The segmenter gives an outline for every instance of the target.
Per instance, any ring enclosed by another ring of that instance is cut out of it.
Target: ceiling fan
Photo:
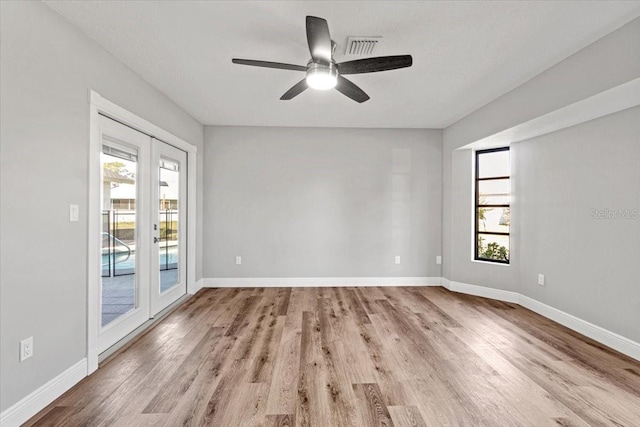
[[[326,90],[334,88],[346,96],[359,103],[367,101],[370,97],[361,89],[351,81],[343,77],[343,75],[368,73],[385,71],[408,67],[412,65],[412,55],[404,55],[367,58],[337,63],[333,59],[333,55],[336,45],[330,36],[328,25],[325,19],[312,16],[306,16],[306,35],[311,57],[306,66],[267,61],[240,59],[235,58],[231,61],[236,64],[306,72],[306,77],[291,88],[279,99],[284,100],[289,100],[300,94],[309,87],[319,90]]]

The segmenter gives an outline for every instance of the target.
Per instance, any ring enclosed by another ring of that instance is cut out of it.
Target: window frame
[[[481,181],[492,181],[508,179],[510,188],[511,180],[511,169],[509,164],[509,175],[492,177],[480,178],[480,156],[484,154],[505,151],[510,152],[510,147],[503,147],[479,150],[475,150],[475,168],[474,185],[475,189],[474,200],[474,261],[488,262],[506,265],[510,265],[511,255],[511,246],[510,231],[511,227],[509,224],[509,232],[492,232],[479,230],[479,217],[478,212],[480,208],[509,208],[511,211],[511,191],[509,191],[509,204],[496,204],[480,205],[480,195],[479,186]],[[478,251],[478,239],[481,234],[492,235],[507,236],[509,240],[509,260],[500,260],[480,257]]]

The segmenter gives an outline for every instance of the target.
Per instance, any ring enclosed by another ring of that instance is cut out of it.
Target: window
[[[510,166],[509,147],[476,151],[475,202],[475,260],[487,261],[508,264],[510,255]]]

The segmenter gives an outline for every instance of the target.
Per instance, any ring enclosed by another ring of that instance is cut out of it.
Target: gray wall
[[[205,127],[204,223],[204,277],[238,277],[440,277],[441,271],[435,260],[441,249],[441,131],[425,130],[335,129],[235,127]],[[235,265],[235,255],[242,255],[242,265]],[[401,265],[394,264],[394,255],[401,255]]]
[[[516,203],[517,195],[513,194],[511,231],[510,265],[473,261],[473,242],[474,194],[473,169],[474,153],[471,149],[453,151],[452,156],[451,215],[446,219],[453,224],[447,243],[450,251],[447,255],[446,265],[450,270],[443,276],[450,280],[482,286],[518,292],[518,263],[519,257],[517,245],[519,223],[517,217],[518,207]],[[512,181],[517,180],[517,176],[512,176]],[[512,175],[517,172],[512,169]]]
[[[527,82],[470,114],[445,129],[443,135],[443,276],[452,280],[467,281],[475,284],[517,291],[518,247],[512,248],[513,261],[511,267],[478,264],[470,261],[471,241],[467,207],[470,203],[471,197],[465,174],[470,173],[471,153],[455,151],[460,147],[548,113],[640,77],[640,17],[555,65]],[[512,216],[513,220],[518,214],[516,206]],[[514,220],[514,233],[519,232]]]
[[[640,17],[632,21],[541,73],[527,82],[468,115],[446,129],[444,135],[445,141],[452,150],[558,109],[628,82],[640,76]]]
[[[1,2],[0,71],[2,91],[0,109],[1,173],[1,333],[0,410],[4,410],[86,356],[87,227],[89,120],[88,89],[94,89],[108,99],[202,148],[203,126],[57,14],[40,2]],[[24,363],[18,363],[18,341],[33,335],[35,355]],[[70,223],[67,218],[71,202],[80,206],[80,222]]]
[[[517,174],[513,191],[517,203],[519,230],[520,290],[523,294],[636,341],[640,343],[640,107],[636,107],[573,127],[512,145],[512,162]],[[629,217],[607,214],[607,210],[612,212],[631,210]],[[537,285],[537,273],[545,274],[545,287]],[[594,218],[594,210],[607,218]]]
[[[460,147],[640,77],[640,19],[636,19],[447,128],[443,133],[443,277],[455,281],[518,292],[636,341],[640,340],[640,295],[638,291],[640,248],[639,220],[594,220],[589,215],[589,209],[639,209],[640,116],[637,108],[628,110],[530,140],[512,144],[512,229],[511,266],[472,262],[472,170],[473,152]],[[537,273],[545,274],[547,287],[537,285]]]
[[[447,271],[443,275],[450,280],[517,292],[636,341],[640,341],[640,153],[640,106],[559,131],[511,145],[512,183],[511,262],[509,266],[472,261],[472,245],[473,151],[468,149],[452,151],[451,236],[445,243],[450,249]],[[620,217],[597,219],[593,217],[593,210],[600,212],[630,210],[630,218]],[[545,274],[545,287],[537,284],[537,274]]]

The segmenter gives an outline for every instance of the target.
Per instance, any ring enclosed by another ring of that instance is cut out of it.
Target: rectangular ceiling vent
[[[367,37],[361,36],[350,36],[348,40],[346,48],[345,55],[358,56],[368,56],[372,55],[375,51],[378,44],[381,41],[382,37],[378,36]]]

